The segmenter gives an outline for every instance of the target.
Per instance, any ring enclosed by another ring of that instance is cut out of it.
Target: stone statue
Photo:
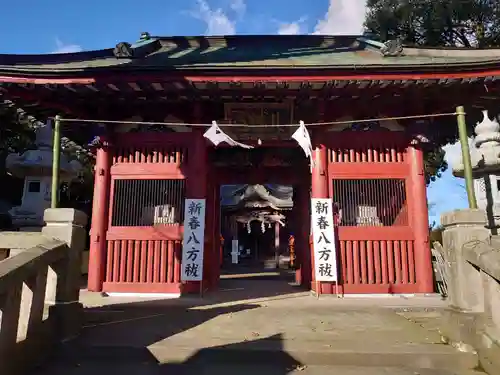
[[[473,170],[474,186],[478,207],[486,211],[488,218],[488,225],[495,235],[500,227],[500,124],[496,118],[490,119],[487,110],[483,110],[483,120],[477,123],[474,129],[476,135],[471,146],[471,161]],[[458,177],[463,177],[464,169],[462,157],[453,167],[453,174]]]

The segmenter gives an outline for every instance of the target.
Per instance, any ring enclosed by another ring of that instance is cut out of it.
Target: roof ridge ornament
[[[134,55],[134,51],[130,43],[124,42],[119,42],[115,47],[113,51],[114,56],[117,58],[133,58]]]
[[[394,57],[401,56],[403,53],[403,49],[404,51],[402,40],[399,38],[395,39],[394,39],[386,41],[380,49],[381,54],[385,57]]]

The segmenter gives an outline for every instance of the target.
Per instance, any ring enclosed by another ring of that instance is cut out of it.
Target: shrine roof
[[[219,37],[148,37],[134,44],[120,43],[114,48],[63,54],[25,55],[0,54],[0,81],[6,81],[5,77],[12,76],[79,77],[92,76],[96,73],[153,72],[205,72],[225,70],[266,70],[321,69],[357,72],[366,70],[390,73],[401,71],[417,73],[423,71],[461,71],[498,69],[500,61],[500,49],[420,48],[404,47],[396,41],[382,43],[358,36],[281,35],[263,36],[240,35]]]
[[[286,185],[266,184],[268,185],[225,185],[221,186],[221,206],[226,207],[255,208],[272,208],[276,209],[289,208],[293,207],[293,187]]]

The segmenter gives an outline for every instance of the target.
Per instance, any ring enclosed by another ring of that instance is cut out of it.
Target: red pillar
[[[313,155],[314,165],[312,169],[311,192],[311,198],[328,198],[329,196],[328,166],[327,161],[327,151],[325,145],[318,145],[313,151]],[[324,285],[317,285],[315,281],[314,265],[314,250],[312,240],[312,234],[310,237],[311,264],[312,288],[314,290],[318,287],[317,293],[322,293],[324,288],[328,294],[328,287],[329,283],[320,283]]]
[[[414,253],[417,288],[417,293],[432,293],[434,290],[433,274],[429,236],[428,207],[427,202],[423,152],[421,148],[412,144],[408,149],[407,155],[410,168],[410,177],[409,181],[410,185],[407,190],[411,195],[408,199],[412,204],[412,208],[409,219],[415,236]]]
[[[203,132],[200,128],[193,131],[192,147],[189,154],[190,172],[187,181],[186,194],[187,194],[186,198],[199,199],[207,199],[207,149],[205,139],[203,136]]]
[[[94,292],[98,292],[102,291],[105,276],[106,262],[106,234],[108,226],[109,216],[109,200],[111,179],[110,178],[111,154],[108,141],[104,140],[102,145],[97,151],[96,158],[92,217],[90,235],[89,265],[88,268],[88,289]]]
[[[312,280],[311,255],[309,239],[310,227],[310,220],[306,219],[310,217],[310,185],[303,183],[295,186],[297,190],[294,196],[294,211],[293,234],[295,238],[296,272],[295,280],[297,284],[306,286],[310,289]]]
[[[207,150],[206,141],[203,135],[205,128],[198,127],[194,127],[192,133],[192,143],[188,153],[189,173],[187,177],[186,186],[186,198],[191,199],[206,199],[205,223],[203,273],[203,283],[206,287],[206,281],[209,280],[210,270],[210,262],[209,249],[211,248],[210,223],[210,219],[213,212],[211,203],[207,191]],[[193,123],[201,124],[201,103],[195,101],[193,109]],[[199,282],[187,282],[187,290],[192,291],[200,290]]]

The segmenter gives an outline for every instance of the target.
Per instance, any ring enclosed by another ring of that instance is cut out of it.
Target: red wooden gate
[[[340,269],[343,293],[414,293],[417,289],[418,277],[415,265],[415,237],[411,222],[411,216],[414,212],[411,196],[411,171],[406,152],[409,140],[402,134],[388,131],[379,133],[372,131],[368,133],[353,132],[333,133],[328,144],[328,175],[330,179],[330,195],[340,211],[340,220],[338,225]]]
[[[184,206],[184,201],[186,194],[186,178],[189,173],[188,151],[190,143],[189,133],[128,133],[118,135],[113,150],[111,172],[111,187],[108,230],[106,237],[107,244],[106,269],[103,290],[107,292],[164,293],[177,293],[181,292],[180,275]]]

